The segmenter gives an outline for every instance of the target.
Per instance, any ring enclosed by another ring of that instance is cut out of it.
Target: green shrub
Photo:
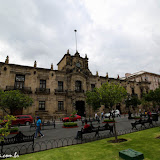
[[[18,130],[18,128],[16,127],[8,129],[6,128],[0,128],[0,134],[2,134],[4,132],[8,132],[12,133],[13,132],[17,132]]]
[[[111,119],[105,119],[104,122],[115,122],[115,120]]]
[[[62,125],[64,125],[64,127],[70,127],[77,126],[77,123],[73,122],[66,122]]]
[[[140,119],[142,117],[137,116],[135,117],[132,118],[134,119]]]

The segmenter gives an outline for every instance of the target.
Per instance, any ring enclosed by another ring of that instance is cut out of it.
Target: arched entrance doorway
[[[76,107],[75,107],[77,111],[77,114],[81,116],[84,116],[85,110],[85,102],[83,101],[76,101]]]

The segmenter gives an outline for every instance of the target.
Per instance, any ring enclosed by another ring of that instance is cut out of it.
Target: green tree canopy
[[[0,91],[0,107],[7,113],[8,113],[7,110],[10,110],[10,114],[12,115],[14,110],[18,109],[19,108],[27,108],[27,107],[32,105],[33,101],[32,98],[31,98],[28,96],[24,94],[23,94],[18,90],[13,90],[9,91]]]
[[[121,103],[125,97],[126,97],[127,93],[124,87],[120,86],[120,84],[110,83],[105,83],[99,88],[95,88],[95,90],[93,92],[89,91],[86,93],[86,98],[87,96],[86,100],[87,104],[91,105],[94,108],[92,109],[96,109],[100,107],[100,105],[105,105],[105,107],[114,107],[112,106],[118,103]]]
[[[136,107],[138,107],[136,106],[141,104],[141,100],[139,99],[137,95],[132,95],[128,94],[126,101],[125,99],[126,107],[131,107],[129,106]]]
[[[156,105],[160,106],[160,85],[159,88],[155,89],[154,91],[152,90],[149,91],[149,93],[144,95],[144,97],[145,101],[152,102],[154,106]]]

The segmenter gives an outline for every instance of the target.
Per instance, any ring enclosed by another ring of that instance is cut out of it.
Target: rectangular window
[[[18,89],[23,89],[24,87],[25,76],[23,75],[16,75],[15,82],[15,88]]]
[[[58,81],[58,91],[63,91],[63,81]]]
[[[75,90],[77,91],[81,91],[82,90],[81,87],[81,81],[76,81],[75,84]]]
[[[39,101],[39,110],[45,110],[45,101]]]
[[[64,109],[64,105],[63,101],[58,101],[58,111],[63,111]]]
[[[96,84],[91,84],[91,91],[94,91],[95,85]]]
[[[46,80],[40,80],[40,89],[46,89]]]

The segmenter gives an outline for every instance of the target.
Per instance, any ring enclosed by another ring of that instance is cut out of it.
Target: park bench
[[[111,134],[111,131],[113,134],[113,126],[111,126],[107,123],[103,126],[94,127],[91,123],[91,126],[89,128],[85,129],[82,128],[81,131],[78,131],[78,137],[77,138],[83,139],[83,134],[91,133],[95,132],[95,137],[98,136],[99,136],[99,132],[102,131],[109,130]]]
[[[82,120],[82,124],[83,126],[86,120],[88,124],[88,121],[91,125],[93,122],[97,122],[100,123],[100,119],[98,117],[97,119],[93,118],[91,119],[90,117],[87,121],[87,119]]]
[[[18,133],[18,134],[13,137],[9,138],[4,138],[4,140],[0,142],[1,150],[1,156],[3,153],[3,146],[8,145],[15,144],[19,143],[32,142],[32,149],[34,152],[34,134],[32,135],[27,136],[25,135],[21,132]]]
[[[141,119],[137,121],[136,121],[133,123],[131,123],[132,127],[133,130],[134,128],[137,129],[137,127],[136,126],[140,124],[141,126],[142,128],[142,126],[146,128],[145,124],[148,123],[150,127],[152,125],[153,127],[153,122],[152,124],[153,120],[149,118],[147,119]]]

